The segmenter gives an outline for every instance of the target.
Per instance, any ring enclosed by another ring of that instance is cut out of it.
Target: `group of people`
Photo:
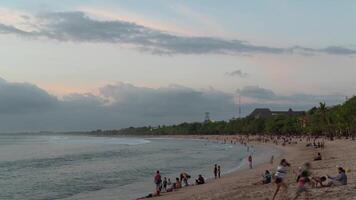
[[[144,199],[159,196],[161,195],[161,192],[172,192],[178,190],[183,187],[191,186],[188,181],[191,177],[188,173],[184,172],[181,173],[180,176],[175,178],[175,182],[171,182],[170,178],[164,177],[162,178],[160,171],[157,170],[154,179],[155,187],[156,185],[155,193],[151,193],[144,197],[138,198],[140,199]],[[205,183],[205,179],[204,178],[200,173],[195,181],[195,185],[200,185]]]
[[[215,164],[214,167],[213,174],[214,172],[214,178],[216,179],[221,177],[221,169],[220,165]]]
[[[341,167],[338,167],[338,175],[333,177],[328,175],[320,177],[316,176],[312,176],[311,169],[311,163],[307,162],[296,172],[297,178],[296,177],[297,187],[294,199],[298,199],[304,192],[306,199],[308,199],[310,193],[307,184],[309,184],[313,187],[325,187],[338,186],[347,185],[347,177],[345,169]],[[286,159],[282,159],[280,163],[277,168],[276,172],[274,175],[275,179],[274,181],[276,185],[276,189],[272,199],[274,200],[282,187],[286,191],[288,187],[285,181],[285,177],[287,176],[289,169],[291,165]],[[323,183],[329,178],[329,182],[325,184]],[[270,182],[265,181],[269,184]]]
[[[294,199],[298,199],[303,193],[308,200],[310,193],[308,185],[314,188],[321,187],[326,187],[346,185],[347,183],[347,177],[345,169],[341,167],[338,167],[338,174],[335,176],[314,176],[311,172],[311,163],[306,163],[295,172],[296,178],[296,182],[297,190],[296,188]],[[302,136],[271,136],[268,135],[264,136],[257,136],[253,137],[245,136],[235,136],[221,140],[220,136],[216,136],[216,141],[224,141],[225,145],[229,140],[231,144],[237,144],[239,143],[247,148],[247,152],[250,152],[250,142],[255,141],[264,143],[268,143],[270,142],[276,145],[280,145],[284,146],[290,144],[296,144],[305,140],[311,144],[310,146],[316,148],[324,148],[325,146],[324,139],[318,138],[318,142],[315,138]],[[272,170],[266,170],[262,176],[262,180],[253,185],[261,185],[274,183],[277,186],[272,198],[274,200],[280,193],[281,189],[285,191],[288,189],[288,185],[285,179],[290,171],[291,165],[286,159],[282,159],[277,167],[276,171],[272,173]],[[160,172],[157,170],[154,180],[156,187],[156,193],[147,195],[145,198],[159,196],[161,192],[170,192],[178,190],[183,187],[190,186],[189,182],[188,182],[191,177],[188,173],[182,172],[175,180],[172,184],[170,179],[165,177],[162,179]],[[221,176],[221,166],[217,164],[214,165],[213,174],[215,179],[219,179]],[[195,185],[205,184],[205,180],[201,174],[195,180]],[[252,153],[246,158],[249,164],[249,168],[253,169],[252,160]],[[313,161],[318,161],[322,160],[321,152],[318,152]],[[270,164],[273,165],[274,159],[273,155],[270,160]],[[212,138],[201,138],[210,140]],[[287,192],[283,192],[283,194],[287,194]]]

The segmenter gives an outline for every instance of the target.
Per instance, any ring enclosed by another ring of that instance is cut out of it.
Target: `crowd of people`
[[[144,197],[138,198],[140,199],[144,199],[153,197],[160,196],[162,192],[171,192],[176,191],[182,188],[182,187],[186,187],[196,185],[200,185],[205,184],[205,179],[200,173],[195,181],[195,184],[190,184],[188,180],[192,178],[191,177],[187,172],[184,172],[180,173],[179,177],[176,177],[174,182],[172,183],[170,179],[171,178],[164,177],[162,178],[160,171],[157,170],[155,176],[154,175],[155,192],[151,193]],[[215,178],[219,177],[220,179],[220,166],[215,165],[214,172]]]
[[[338,174],[334,176],[327,175],[323,176],[317,176],[312,174],[311,162],[307,162],[292,173],[295,175],[296,185],[295,195],[293,199],[297,199],[304,194],[306,200],[310,198],[310,188],[317,188],[339,186],[347,185],[347,177],[346,170],[341,166],[337,168]],[[324,138],[311,137],[307,136],[256,136],[252,137],[246,136],[235,136],[221,139],[221,136],[216,136],[216,141],[225,144],[229,142],[232,144],[239,144],[245,146],[248,153],[247,160],[250,169],[253,168],[252,150],[253,146],[249,144],[252,142],[267,143],[271,143],[284,146],[292,144],[297,144],[305,141],[307,142],[306,147],[309,147],[321,150],[325,148],[325,143]],[[278,165],[276,171],[270,169],[265,171],[262,175],[262,180],[252,184],[255,185],[264,185],[273,183],[277,186],[272,197],[273,200],[281,193],[285,195],[290,185],[284,180],[291,171],[291,164],[286,159],[282,159]],[[164,177],[162,181],[160,172],[157,170],[154,180],[156,187],[156,193],[150,194],[142,198],[148,198],[158,196],[163,192],[171,192],[176,191],[183,187],[205,184],[207,182],[201,174],[196,178],[194,184],[190,184],[188,180],[192,177],[188,173],[182,172],[179,177],[176,178],[173,184],[169,178]],[[215,163],[213,170],[213,178],[218,180],[221,176],[221,166]],[[322,160],[322,156],[319,151],[312,160],[317,161]],[[270,160],[270,164],[273,165],[274,161],[274,156],[272,155]],[[202,139],[211,140],[211,137],[203,138]]]
[[[307,162],[297,170],[293,173],[296,175],[296,188],[295,195],[293,199],[298,199],[304,193],[305,199],[309,199],[310,195],[310,188],[317,188],[339,186],[347,185],[347,177],[346,170],[342,167],[337,167],[338,174],[334,176],[327,175],[323,176],[315,176],[311,171],[311,163]],[[280,145],[284,146],[292,144],[297,144],[302,142],[306,142],[306,147],[323,150],[325,147],[325,142],[326,138],[321,137],[301,136],[258,136],[251,138],[249,136],[241,137],[235,140],[246,146],[253,140],[264,143],[272,143],[276,145]],[[265,172],[262,176],[262,180],[253,185],[261,185],[275,183],[276,187],[275,191],[272,198],[274,200],[280,192],[279,193],[280,189],[285,190],[281,193],[287,194],[286,190],[289,188],[288,184],[286,183],[285,178],[288,174],[292,165],[285,159],[282,159],[277,167],[276,171],[273,173],[269,170],[265,170]],[[322,161],[322,156],[319,151],[313,159],[315,161]],[[252,159],[251,154],[248,158],[249,165],[252,170]],[[274,159],[273,155],[270,160],[270,164],[273,165]]]

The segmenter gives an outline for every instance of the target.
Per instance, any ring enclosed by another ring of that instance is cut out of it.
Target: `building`
[[[291,108],[287,111],[272,111],[268,108],[257,108],[248,116],[255,118],[265,118],[263,119],[269,118],[273,116],[280,115],[297,116],[301,116],[305,115],[305,111],[293,111]]]

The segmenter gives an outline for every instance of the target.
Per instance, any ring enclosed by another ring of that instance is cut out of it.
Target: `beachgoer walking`
[[[252,168],[252,155],[249,155],[248,158],[249,166],[251,170]]]
[[[280,163],[277,168],[277,172],[275,174],[275,178],[276,176],[275,182],[277,187],[272,199],[273,200],[274,200],[280,189],[282,186],[286,191],[288,188],[288,186],[284,183],[284,179],[287,174],[288,170],[288,167],[290,167],[290,164],[285,160],[287,159],[282,159]]]
[[[270,160],[270,164],[273,165],[274,160],[274,156],[272,155]]]
[[[215,164],[214,167],[214,172],[213,170],[215,179],[217,178],[217,174],[218,170],[217,168],[217,164]]]
[[[311,176],[310,167],[311,169],[311,164],[308,162],[304,164],[302,168],[300,168],[299,174],[297,180],[298,185],[297,188],[296,194],[294,198],[294,200],[296,200],[303,192],[305,195],[305,199],[309,199],[309,191],[306,187],[305,185],[310,182],[310,178],[309,177]]]
[[[217,174],[218,172],[218,178],[222,177],[221,176],[221,168],[219,164],[217,171],[218,170]]]

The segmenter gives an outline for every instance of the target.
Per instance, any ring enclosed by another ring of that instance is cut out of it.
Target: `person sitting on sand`
[[[256,183],[254,183],[254,185],[267,184],[271,183],[272,181],[272,175],[269,170],[266,170],[264,174],[262,175],[263,179],[260,181]]]
[[[167,189],[167,192],[171,192],[175,190],[180,189],[182,187],[181,184],[180,180],[177,176],[176,181],[177,182],[173,183],[171,187]]]
[[[136,199],[139,200],[144,199],[156,197],[161,195],[157,194],[149,193],[151,194],[147,194],[149,195]]]
[[[205,183],[205,179],[203,178],[201,174],[198,176],[198,179],[196,179],[196,185],[200,185]]]
[[[342,167],[338,167],[338,170],[339,174],[337,176],[333,177],[332,177],[328,175],[327,176],[327,177],[332,180],[326,184],[328,185],[325,185],[325,187],[338,186],[347,185],[347,177],[346,172]]]
[[[320,187],[324,187],[325,185],[322,183],[324,182],[328,179],[324,176],[321,177],[312,177],[311,179],[311,183],[314,188],[315,188],[319,187],[317,186],[320,185]]]
[[[314,161],[317,161],[322,160],[322,157],[320,152],[319,151],[317,155],[314,159]]]
[[[174,184],[175,188],[174,186],[174,189],[178,189],[182,188],[181,182],[179,178],[177,176],[176,181]]]
[[[262,183],[264,184],[268,184],[272,182],[272,175],[269,170],[266,170],[264,176],[263,174],[263,178]]]
[[[275,181],[277,187],[275,192],[273,196],[273,200],[274,200],[280,189],[282,186],[286,191],[288,188],[288,186],[284,183],[284,179],[288,172],[288,167],[290,167],[290,164],[285,160],[287,159],[282,159],[280,163],[277,168],[277,171],[275,175],[276,178]]]

